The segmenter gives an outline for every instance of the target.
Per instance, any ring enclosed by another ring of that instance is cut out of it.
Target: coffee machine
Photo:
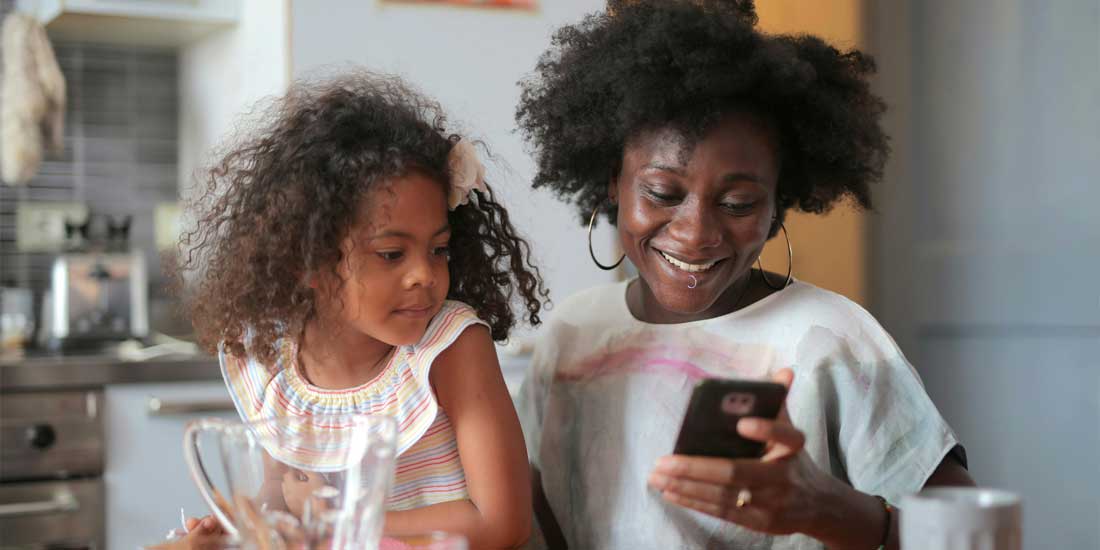
[[[89,252],[60,254],[54,260],[51,272],[51,302],[47,336],[51,346],[62,347],[148,337],[147,275],[144,255],[139,251],[125,252]]]

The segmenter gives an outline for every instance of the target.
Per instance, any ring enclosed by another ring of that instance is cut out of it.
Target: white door
[[[933,399],[958,432],[968,450],[972,475],[982,485],[1011,489],[1024,495],[1024,548],[1096,548],[1100,537],[1100,98],[1100,0],[966,0],[871,1],[871,37],[880,70],[879,84],[892,109],[888,119],[895,153],[873,217],[873,310],[898,340],[920,372]]]

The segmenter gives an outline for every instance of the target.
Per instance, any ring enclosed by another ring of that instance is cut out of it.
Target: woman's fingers
[[[772,484],[778,475],[770,465],[756,460],[735,460],[731,459],[677,455],[670,455],[659,458],[653,473],[668,477],[733,487],[751,487]]]
[[[650,474],[648,481],[650,486],[664,493],[674,493],[700,500],[716,503],[727,499],[732,489],[727,485],[722,485],[669,476],[655,472]]]
[[[790,390],[792,383],[793,385],[794,375],[793,370],[789,368],[780,368],[772,374],[772,378],[773,382],[778,383]]]
[[[772,381],[782,385],[788,390],[788,396],[794,381],[794,374],[792,369],[788,368],[782,368],[772,374]],[[786,400],[785,400],[778,414],[777,420],[789,424],[791,423],[787,411]]]
[[[737,501],[744,499],[747,493],[752,503],[761,504],[772,491],[767,487],[758,486],[753,490],[746,492],[748,485],[735,486],[718,484],[668,476],[654,472],[650,476],[648,482],[651,487],[660,491],[666,499],[671,495],[677,495],[690,499],[709,503],[723,509],[736,508]],[[742,500],[742,506],[747,504]]]
[[[739,507],[729,502],[714,502],[691,497],[683,494],[668,492],[664,492],[661,497],[668,502],[744,526],[752,528],[767,524],[767,512],[760,508],[751,506]]]
[[[738,422],[737,429],[739,434],[748,439],[767,443],[767,450],[762,460],[767,462],[796,454],[804,447],[805,437],[803,433],[788,422],[775,421],[759,418],[743,418]]]

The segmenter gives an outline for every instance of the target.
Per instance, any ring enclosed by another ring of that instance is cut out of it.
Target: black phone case
[[[778,414],[787,392],[785,387],[778,383],[717,379],[704,379],[695,386],[674,449],[674,454],[729,458],[757,458],[763,455],[764,443],[746,439],[737,433],[736,426],[740,419],[747,416],[774,419]]]

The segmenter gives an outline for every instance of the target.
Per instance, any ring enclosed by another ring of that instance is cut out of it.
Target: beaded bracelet
[[[892,521],[895,509],[884,497],[877,495],[873,495],[882,505],[886,513],[886,518],[882,541],[876,550],[886,550],[886,548],[890,538]]]

